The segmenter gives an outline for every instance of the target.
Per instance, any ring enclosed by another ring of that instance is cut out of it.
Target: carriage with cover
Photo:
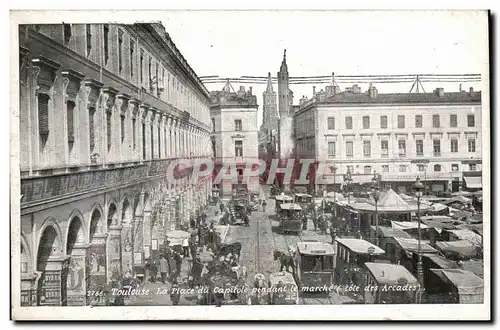
[[[298,304],[299,300],[298,287],[292,273],[286,272],[279,272],[269,275],[268,288],[268,304],[273,305],[279,305]]]
[[[286,203],[279,206],[279,210],[277,215],[277,219],[279,222],[279,228],[281,232],[286,233],[290,232],[297,233],[301,233],[303,224],[303,217],[302,208],[298,204],[290,203]]]
[[[317,292],[323,292],[323,286],[329,287],[333,284],[334,266],[334,260],[335,252],[330,244],[325,242],[313,241],[303,241],[297,243],[297,247],[295,255],[296,275],[300,287],[305,288],[309,288],[303,292],[307,292],[309,290],[314,293]]]

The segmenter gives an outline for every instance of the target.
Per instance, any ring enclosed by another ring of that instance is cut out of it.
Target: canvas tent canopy
[[[446,242],[442,241],[436,242],[436,247],[446,255],[457,254],[469,258],[474,257],[478,255],[478,247],[470,242],[466,240],[461,240],[457,241]]]
[[[476,245],[481,246],[482,244],[482,237],[478,234],[468,229],[458,229],[454,230],[447,230],[445,231],[449,232],[459,240],[466,240]]]
[[[482,187],[482,177],[464,177],[465,184],[466,188],[471,189],[481,189]]]
[[[418,209],[416,203],[409,204],[409,203],[405,201],[396,193],[391,189],[387,190],[389,191],[381,192],[379,200],[377,204],[377,212],[382,213],[409,213],[416,212]],[[375,212],[376,208],[375,201],[371,197],[369,201],[354,203],[350,206],[354,209],[361,212]],[[421,211],[426,211],[430,207],[426,205],[421,205],[420,208]]]
[[[419,224],[417,223],[419,222],[409,221],[403,221],[405,222],[397,221],[391,221],[391,224],[392,228],[396,229],[405,230],[417,229]],[[420,223],[420,227],[421,229],[425,229],[429,228],[428,226],[422,223]]]
[[[396,285],[400,284],[401,279],[406,279],[406,285],[414,286],[418,286],[419,284],[417,280],[404,266],[395,264],[381,263],[366,262],[365,265],[374,278],[378,284]]]
[[[431,271],[437,275],[443,282],[451,284],[456,287],[459,295],[459,303],[483,303],[484,283],[482,279],[478,276],[471,272],[463,270],[457,269],[431,269]]]
[[[418,246],[419,242],[417,239],[409,238],[394,237],[394,239],[401,248],[407,252],[418,253]],[[432,247],[427,243],[423,242],[421,242],[421,252],[424,253],[435,253],[438,251]]]
[[[399,237],[408,238],[412,238],[412,236],[406,232],[400,229],[384,226],[379,226],[378,228],[379,234],[381,234],[383,238]],[[375,232],[376,230],[377,226],[371,226],[371,227]]]

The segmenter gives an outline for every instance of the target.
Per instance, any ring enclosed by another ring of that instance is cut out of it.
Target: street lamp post
[[[347,174],[346,174],[344,179],[347,190],[348,204],[350,204],[350,188],[352,181],[352,176],[350,171],[348,168]]]
[[[421,199],[424,189],[425,191],[425,186],[421,182],[418,175],[416,181],[412,187],[415,192],[415,196],[417,197],[417,210],[418,232],[418,254],[417,271],[417,275],[418,281],[422,289],[424,285],[423,280],[423,266],[422,262],[421,239],[421,234],[420,207]]]
[[[378,203],[380,196],[380,190],[378,184],[378,178],[376,174],[377,173],[374,173],[374,177],[372,178],[372,182],[373,196],[375,203],[375,214],[376,234],[375,232],[376,243],[377,247],[379,245],[378,228],[379,227],[378,214]]]
[[[333,174],[334,185],[333,189],[334,197],[334,214],[336,217],[336,205],[335,207],[336,199],[336,190],[335,192],[336,186],[336,174],[337,168],[334,164],[333,166],[330,166],[330,169]]]

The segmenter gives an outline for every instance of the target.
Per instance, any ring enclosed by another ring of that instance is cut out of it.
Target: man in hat
[[[165,283],[168,270],[168,264],[164,254],[162,255],[160,259],[160,268],[161,280],[164,285]]]

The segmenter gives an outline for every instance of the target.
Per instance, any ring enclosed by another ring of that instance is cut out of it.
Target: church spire
[[[287,71],[286,55],[286,49],[284,50],[283,59],[281,65],[280,71],[283,72],[287,72],[288,70]]]
[[[274,93],[272,83],[271,73],[269,72],[268,71],[268,76],[266,92],[267,93],[269,94]]]

